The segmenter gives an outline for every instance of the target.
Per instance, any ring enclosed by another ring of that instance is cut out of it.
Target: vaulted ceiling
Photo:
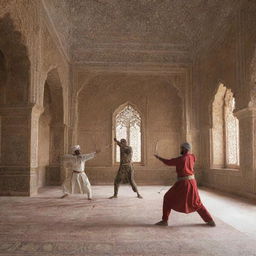
[[[167,62],[179,57],[183,61],[187,61],[193,53],[197,52],[203,47],[210,45],[216,38],[222,35],[234,18],[234,14],[244,1],[242,0],[42,0],[46,10],[54,26],[63,47],[73,63],[104,62],[125,62],[131,59],[135,62],[152,62],[160,60]]]

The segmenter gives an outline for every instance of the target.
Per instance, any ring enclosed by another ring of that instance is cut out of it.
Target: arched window
[[[230,166],[231,165],[239,165],[239,123],[238,119],[234,116],[233,112],[235,108],[235,100],[231,92],[230,91],[226,93],[225,101],[225,117],[226,123],[225,121],[226,131],[226,165]]]
[[[114,117],[115,126],[115,137],[119,140],[123,138],[127,140],[128,144],[132,147],[133,151],[133,159],[132,157],[133,162],[141,162],[142,160],[141,147],[142,147],[141,138],[141,117],[139,113],[132,105],[128,104],[126,104],[126,105],[120,108],[119,108]],[[120,150],[118,146],[116,146],[115,151],[115,160],[116,162],[120,162]]]
[[[239,123],[238,119],[234,116],[233,112],[235,108],[235,99],[231,90],[226,88],[222,83],[219,87],[214,99],[212,106],[212,161],[213,167],[220,167],[218,168],[229,167],[233,168],[239,166]]]

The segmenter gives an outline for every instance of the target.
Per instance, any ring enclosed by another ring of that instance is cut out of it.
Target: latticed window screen
[[[226,120],[226,152],[227,158],[226,160],[228,165],[239,165],[239,123],[238,119],[234,116],[233,112],[235,107],[235,101],[233,97],[232,98],[229,102],[227,107]]]
[[[141,117],[139,113],[130,105],[128,104],[116,114],[115,121],[115,133],[117,140],[126,139],[129,145],[132,147],[133,151],[133,159],[132,157],[133,162],[141,162]],[[115,155],[116,162],[120,162],[120,151],[119,146],[116,146],[116,157]]]
[[[237,167],[239,164],[239,122],[233,113],[235,108],[235,99],[231,90],[226,88],[223,84],[221,84],[215,96],[213,104],[213,124],[212,135],[213,157],[213,165],[217,167]]]

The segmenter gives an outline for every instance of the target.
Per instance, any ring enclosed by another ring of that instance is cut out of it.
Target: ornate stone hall
[[[256,1],[251,0],[51,0],[0,0],[0,255],[159,255],[256,255],[255,237],[256,225],[253,220],[256,212]],[[164,165],[155,158],[154,153],[166,158],[179,157],[180,144],[186,141],[192,145],[192,153],[196,155],[195,175],[203,198],[216,220],[217,228],[205,227],[196,214],[187,216],[173,212],[168,229],[152,226],[160,217],[164,192],[176,181],[176,168]],[[74,195],[61,200],[62,190],[61,185],[66,178],[70,168],[62,162],[63,155],[71,153],[71,147],[78,144],[84,154],[102,150],[95,158],[87,162],[85,171],[92,185],[93,199],[90,203],[83,195]],[[131,189],[125,186],[120,188],[120,199],[107,200],[113,191],[113,184],[120,160],[119,148],[113,143],[114,138],[125,138],[132,147],[136,182],[144,195],[143,201],[136,199]],[[193,236],[193,244],[188,240]]]

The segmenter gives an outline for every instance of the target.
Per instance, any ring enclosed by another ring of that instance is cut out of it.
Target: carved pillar
[[[75,95],[72,101],[72,107],[71,111],[72,115],[70,131],[71,135],[71,138],[70,145],[73,145],[78,143],[77,140],[78,142],[77,136],[78,136],[77,132],[78,132],[78,101],[78,97],[79,96]]]
[[[43,107],[36,105],[32,108],[31,117],[31,125],[30,129],[31,133],[31,137],[30,142],[31,140],[30,147],[30,164],[31,168],[30,177],[30,194],[35,194],[37,193],[38,185],[38,162],[39,134],[39,119],[44,110]]]
[[[0,195],[30,195],[30,131],[31,111],[32,107],[31,105],[9,106],[0,106],[1,126],[1,142],[0,149],[1,153],[0,166]]]
[[[40,116],[44,110],[43,107],[42,107],[35,105],[33,109],[32,108],[31,123],[31,167],[34,168],[38,166],[38,136],[39,124],[39,120]]]
[[[256,157],[255,159],[256,153],[256,108],[246,108],[236,112],[235,114],[239,120],[240,154],[240,168],[242,172],[243,180],[243,192],[248,194],[256,193]]]
[[[64,153],[64,139],[66,132],[67,134],[67,129],[66,125],[59,123],[52,123],[50,126],[50,161],[49,165],[47,169],[46,178],[47,185],[59,185],[63,182],[64,175],[61,170],[62,169],[60,163],[60,158]]]

